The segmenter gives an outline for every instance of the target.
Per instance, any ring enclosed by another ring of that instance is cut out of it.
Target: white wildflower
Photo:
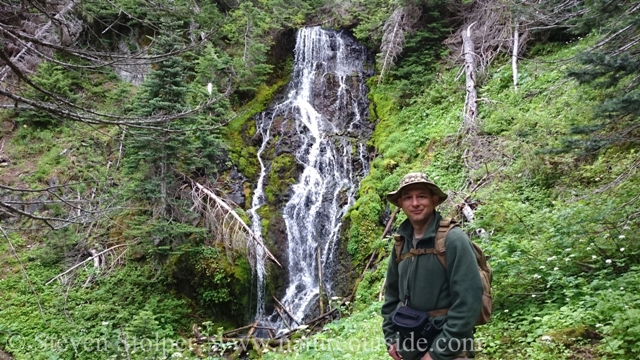
[[[621,250],[619,251],[624,252],[625,250],[625,248],[623,247],[619,249]]]
[[[594,326],[598,327],[602,327],[603,325],[599,323]]]
[[[604,261],[608,264],[611,264],[612,262],[612,260],[610,259],[606,259],[606,261]]]
[[[505,309],[504,312],[507,313],[510,311],[507,309]]]
[[[558,267],[553,267],[555,268],[552,270],[556,271],[560,269]]]
[[[625,237],[625,235],[619,235],[618,238],[620,239],[624,239]]]
[[[624,290],[624,287],[620,287],[620,290]]]
[[[557,258],[556,256],[552,256],[552,257],[547,258],[547,261],[552,261],[557,259]]]
[[[537,274],[534,274],[533,277],[534,279],[538,279],[542,277],[541,276]]]
[[[549,342],[553,339],[550,336],[546,335],[544,336],[542,336],[541,339],[543,341]]]
[[[587,247],[586,250],[588,250],[588,251],[592,249],[591,247]]]
[[[545,266],[541,266],[538,268],[542,269],[545,269]]]
[[[536,294],[532,294],[532,298],[535,298],[536,296]]]
[[[596,255],[592,255],[592,259],[597,259],[597,256]]]

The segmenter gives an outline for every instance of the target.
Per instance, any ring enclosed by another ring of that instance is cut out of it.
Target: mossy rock
[[[557,330],[547,335],[556,341],[566,345],[570,345],[578,341],[583,340],[597,340],[602,338],[602,336],[594,330],[584,325],[579,325],[574,327]]]
[[[289,78],[280,80],[271,86],[261,86],[255,98],[237,111],[241,114],[225,127],[224,141],[228,150],[230,159],[233,164],[237,165],[239,171],[245,176],[251,180],[257,179],[260,169],[259,163],[257,157],[257,150],[252,140],[257,131],[254,116],[265,110],[273,99],[276,93],[280,90],[288,83]]]
[[[291,154],[285,153],[275,157],[271,164],[268,183],[265,187],[265,196],[266,194],[268,204],[281,204],[285,202],[285,195],[291,185],[295,184],[297,173],[297,162],[295,156]]]

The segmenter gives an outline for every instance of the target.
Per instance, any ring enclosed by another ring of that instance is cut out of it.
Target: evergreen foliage
[[[638,20],[640,13],[640,8],[635,1],[616,2],[595,0],[586,2],[587,13],[579,20],[575,31],[585,33],[593,31],[601,34],[601,40],[590,49],[578,57],[578,65],[569,72],[569,76],[581,83],[602,91],[604,100],[595,108],[594,121],[586,125],[573,127],[570,132],[577,135],[566,140],[565,149],[578,148],[589,153],[598,151],[608,146],[630,144],[636,147],[639,139],[640,99],[640,85],[638,80],[640,76],[640,24]]]
[[[168,249],[174,249],[184,243],[189,239],[202,241],[206,230],[192,225],[198,222],[200,216],[190,210],[192,205],[184,193],[182,176],[207,178],[216,173],[215,157],[218,153],[221,146],[214,127],[227,111],[224,100],[208,109],[208,114],[190,114],[183,117],[195,101],[203,100],[204,96],[219,96],[218,92],[205,95],[204,85],[200,90],[188,85],[195,76],[193,68],[186,60],[191,55],[187,54],[183,57],[171,57],[161,60],[153,71],[148,74],[131,106],[132,111],[141,116],[180,116],[163,124],[161,130],[145,128],[130,128],[125,141],[124,169],[136,180],[130,184],[129,190],[134,199],[150,205],[150,223],[137,224],[143,227],[141,235],[152,240],[154,246],[168,246]],[[155,53],[161,54],[174,52],[181,47],[181,39],[172,31],[156,39]],[[199,79],[207,75],[202,73],[208,67],[201,62]]]
[[[418,30],[409,36],[404,46],[404,53],[399,60],[397,65],[392,72],[393,80],[399,84],[398,90],[400,98],[404,100],[409,100],[414,96],[423,92],[430,83],[435,80],[436,64],[446,55],[446,48],[441,44],[449,32],[440,9],[431,9],[430,13],[422,15],[427,19],[423,29]]]

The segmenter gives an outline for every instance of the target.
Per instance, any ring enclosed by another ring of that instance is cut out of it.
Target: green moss
[[[378,78],[371,77],[368,82],[370,86],[370,90],[368,94],[369,102],[369,109],[371,116],[370,121],[380,120],[382,126],[386,128],[385,124],[385,120],[387,120],[399,111],[399,106],[397,105],[399,100],[395,95],[393,88],[388,85],[377,85],[372,81]]]
[[[270,170],[268,183],[265,187],[265,194],[267,198],[267,202],[271,204],[282,203],[283,196],[291,185],[295,183],[295,176],[297,164],[296,163],[296,159],[294,155],[285,153],[280,155],[273,159]]]
[[[224,141],[229,153],[229,157],[232,163],[235,164],[240,172],[250,179],[255,179],[258,175],[260,170],[259,163],[257,159],[257,149],[251,143],[251,138],[256,134],[256,124],[253,117],[266,109],[269,105],[276,93],[284,87],[288,82],[290,78],[285,78],[275,83],[271,86],[261,85],[258,90],[256,97],[239,110],[239,115],[225,127]]]

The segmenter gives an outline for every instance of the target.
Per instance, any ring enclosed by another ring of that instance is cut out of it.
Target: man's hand
[[[423,360],[433,360],[433,358],[431,357],[429,352],[428,352],[420,359]]]
[[[388,350],[388,354],[395,360],[401,360],[401,358],[397,350],[397,344],[395,343],[391,345]]]

